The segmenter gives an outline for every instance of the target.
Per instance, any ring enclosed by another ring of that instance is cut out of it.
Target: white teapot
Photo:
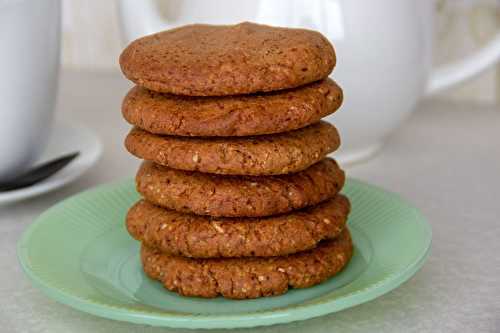
[[[166,0],[171,20],[164,20],[157,11],[154,0],[122,0],[119,7],[123,33],[128,41],[144,35],[186,24],[196,23],[227,24],[249,21],[279,26],[302,27],[320,31],[334,43],[338,60],[332,76],[344,90],[344,105],[340,111],[326,118],[337,126],[342,138],[342,148],[336,156],[343,163],[353,162],[370,156],[382,147],[384,140],[414,109],[419,99],[470,77],[496,62],[500,57],[500,34],[481,50],[461,61],[436,68],[432,68],[432,53],[434,0],[275,0]]]

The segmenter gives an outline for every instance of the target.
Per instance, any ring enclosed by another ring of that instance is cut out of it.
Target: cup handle
[[[437,67],[432,72],[426,88],[426,95],[431,95],[460,82],[461,82],[481,72],[490,66],[496,63],[500,58],[500,31],[488,44],[473,54],[459,61]]]
[[[154,0],[143,0],[139,1],[135,0],[120,0],[118,3],[118,11],[122,36],[123,40],[127,43],[136,39],[137,38],[163,30],[172,28],[171,24],[162,18],[157,8]]]

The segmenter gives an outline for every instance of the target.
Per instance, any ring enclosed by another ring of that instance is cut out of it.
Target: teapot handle
[[[439,66],[432,71],[426,87],[426,95],[431,95],[474,76],[500,60],[500,31],[497,31],[496,36],[488,43],[477,51],[461,60],[440,66]],[[453,4],[458,6],[459,2]],[[496,6],[498,7],[498,2]]]
[[[426,88],[426,94],[431,95],[460,82],[461,82],[481,72],[490,66],[495,64],[500,58],[500,31],[492,41],[473,54],[459,61],[440,66],[432,72]]]
[[[139,1],[135,0],[120,0],[118,3],[118,10],[122,36],[123,40],[127,43],[132,41],[140,37],[164,30],[172,28],[169,23],[162,18],[157,9],[154,0],[143,0]]]

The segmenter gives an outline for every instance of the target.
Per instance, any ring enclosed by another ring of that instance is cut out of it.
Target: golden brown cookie
[[[152,162],[145,161],[140,168],[136,177],[137,190],[147,200],[157,205],[177,211],[202,215],[234,217],[259,217],[284,213],[297,209],[316,204],[332,197],[343,187],[345,179],[344,173],[333,159],[326,158],[302,171],[290,174],[273,176],[246,176],[218,175],[189,171],[178,170],[158,165]]]
[[[277,134],[248,137],[214,138],[200,138],[169,136],[162,136],[149,133],[136,127],[131,130],[125,141],[125,146],[129,152],[139,158],[147,160],[176,169],[221,174],[246,175],[270,175],[283,174],[301,171],[324,158],[328,154],[337,149],[340,144],[340,139],[337,131],[334,126],[323,121],[298,130]]]
[[[311,124],[332,113],[340,107],[343,97],[341,88],[332,80],[326,79],[306,86],[280,92],[274,92],[263,94],[230,96],[222,97],[192,97],[158,93],[136,86],[131,89],[125,98],[122,105],[122,114],[129,123],[152,133],[166,135],[195,136],[245,136],[278,133],[301,128]]]
[[[307,30],[274,27],[245,22],[240,24],[223,26],[194,24],[158,33],[135,40],[120,55],[120,66],[125,76],[139,85],[154,91],[193,96],[219,96],[271,91],[292,88],[325,78],[333,70],[336,60],[334,50],[328,40],[318,32]]]
[[[337,237],[344,227],[350,210],[349,200],[344,196],[339,194],[335,197],[318,205],[292,212],[288,214],[261,218],[217,218],[180,213],[172,210],[161,208],[143,200],[134,205],[128,212],[126,222],[127,228],[131,236],[150,247],[156,248],[168,254],[199,258],[236,257],[248,257],[252,256],[263,257],[286,255],[314,248],[318,242],[324,239],[331,239]]]
[[[185,296],[196,296],[209,298],[221,295],[227,298],[241,299],[284,294],[289,287],[298,288],[310,287],[320,283],[333,276],[343,269],[352,257],[353,246],[349,232],[346,228],[336,239],[321,242],[317,247],[311,250],[281,257],[259,258],[195,259],[168,255],[143,245],[141,249],[141,258],[144,270],[148,276],[161,282],[165,288]]]

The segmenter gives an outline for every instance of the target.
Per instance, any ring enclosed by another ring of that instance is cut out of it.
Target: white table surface
[[[398,193],[421,209],[433,227],[433,242],[431,254],[423,269],[399,288],[371,302],[337,313],[306,321],[248,330],[264,332],[500,332],[500,111],[497,106],[458,105],[434,101],[425,103],[388,141],[383,150],[371,160],[347,169],[349,176],[359,178]],[[120,101],[130,84],[116,74],[80,74],[68,72],[62,74],[61,91],[56,115],[63,120],[83,123],[96,131],[104,144],[104,155],[97,165],[78,181],[56,192],[23,202],[0,208],[0,332],[184,332],[118,322],[91,316],[55,302],[33,287],[21,271],[16,256],[15,246],[22,233],[42,211],[64,198],[95,185],[134,176],[139,162],[124,151],[122,142],[128,128],[120,114]]]

